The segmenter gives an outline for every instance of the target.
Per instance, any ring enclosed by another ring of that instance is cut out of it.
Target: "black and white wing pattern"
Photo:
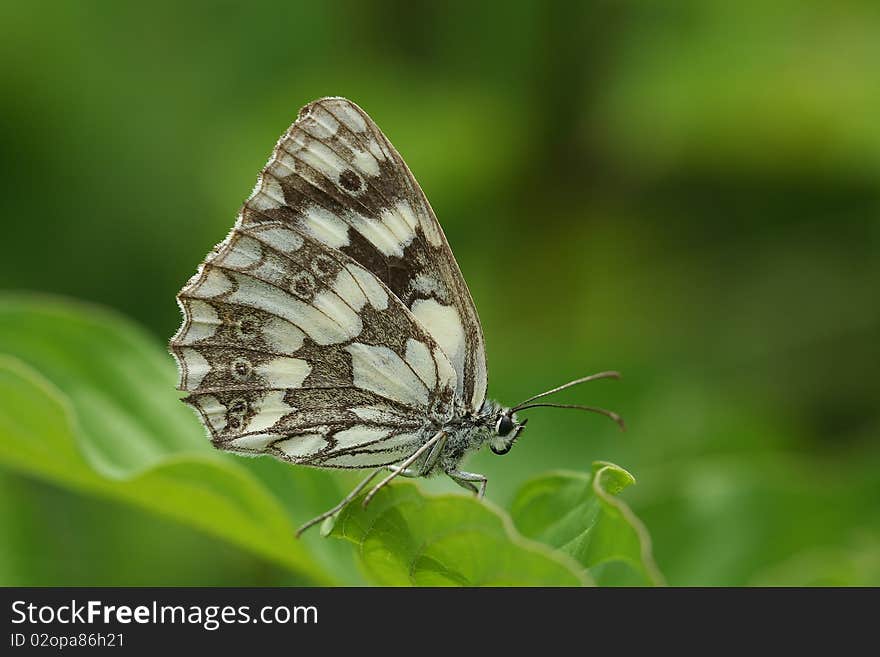
[[[425,196],[403,159],[368,115],[355,104],[343,98],[323,98],[302,108],[297,120],[280,139],[251,196],[241,212],[242,227],[279,220],[328,247],[343,252],[381,280],[445,351],[457,374],[456,398],[461,413],[479,411],[486,396],[487,378],[483,334],[472,298],[443,232]]]
[[[198,410],[215,446],[224,450],[271,455],[296,463],[321,467],[358,468],[398,463],[424,443],[431,424],[442,424],[452,413],[457,375],[442,350],[383,283],[349,257],[291,229],[287,222],[268,221],[236,228],[208,257],[177,297],[186,318],[170,344],[180,369],[180,388],[190,393],[185,400]]]
[[[215,248],[177,297],[185,319],[170,345],[180,370],[180,389],[189,393],[185,400],[198,410],[217,448],[275,456],[295,463],[323,467],[358,468],[395,464],[410,455],[452,416],[480,409],[486,392],[486,371],[482,332],[472,299],[435,216],[406,165],[378,128],[357,105],[340,98],[325,98],[304,107],[294,125],[282,136],[229,236]]]

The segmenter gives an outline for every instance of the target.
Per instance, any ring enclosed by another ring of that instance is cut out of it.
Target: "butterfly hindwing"
[[[483,335],[473,301],[441,228],[427,200],[404,161],[377,126],[356,104],[341,98],[324,98],[305,106],[291,128],[281,137],[251,196],[242,210],[241,227],[255,227],[267,223],[285,226],[332,250],[340,251],[378,278],[444,350],[457,375],[456,401],[462,412],[479,410],[484,401],[487,382]]]
[[[366,467],[398,462],[425,442],[427,428],[451,414],[457,376],[444,352],[395,295],[370,272],[348,256],[293,228],[287,219],[238,224],[231,234],[214,250],[178,296],[185,322],[170,343],[181,373],[180,388],[190,393],[186,400],[198,410],[217,448],[248,453],[268,453],[292,462],[325,467]]]

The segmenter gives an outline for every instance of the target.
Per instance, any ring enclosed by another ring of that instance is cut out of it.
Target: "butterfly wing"
[[[241,225],[252,226],[278,220],[331,249],[341,251],[378,278],[396,296],[443,349],[456,372],[456,401],[460,412],[479,411],[486,396],[487,376],[482,330],[472,298],[442,230],[422,190],[399,154],[369,116],[355,104],[343,98],[323,98],[304,107],[290,129],[281,137],[251,196],[242,210]]]
[[[290,221],[262,221],[237,224],[225,241],[216,247],[178,296],[185,320],[170,344],[180,369],[180,389],[191,393],[185,400],[198,410],[217,448],[256,454],[268,453],[295,463],[325,467],[358,468],[395,463],[413,453],[452,413],[456,374],[440,346],[381,281],[347,255],[291,228]]]

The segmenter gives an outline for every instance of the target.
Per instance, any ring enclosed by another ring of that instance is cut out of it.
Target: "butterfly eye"
[[[497,435],[503,437],[508,435],[512,431],[514,424],[510,416],[503,414],[499,416],[499,417],[496,423],[495,430]]]

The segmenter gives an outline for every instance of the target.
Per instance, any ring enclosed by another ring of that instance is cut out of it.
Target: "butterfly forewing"
[[[395,149],[371,119],[356,104],[341,98],[324,98],[304,107],[299,117],[279,141],[241,215],[241,227],[258,226],[267,222],[285,226],[333,251],[342,252],[380,280],[442,348],[456,372],[456,402],[460,412],[479,410],[484,401],[487,381],[483,336],[473,301],[437,219],[415,179]]]

